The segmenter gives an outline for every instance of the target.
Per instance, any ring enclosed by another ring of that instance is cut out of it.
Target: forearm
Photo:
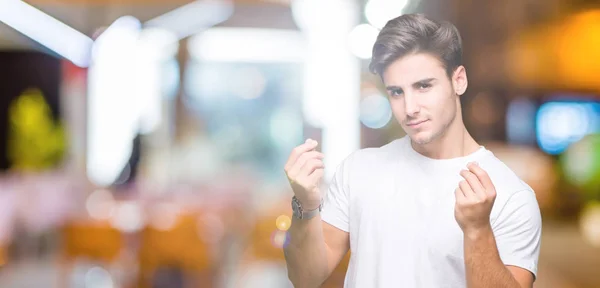
[[[288,276],[296,288],[311,288],[318,287],[328,278],[327,248],[323,234],[323,228],[320,215],[308,220],[299,220],[294,218],[291,226],[289,230],[289,243],[284,249],[288,272]]]
[[[472,288],[498,287],[509,288],[521,288],[520,285],[503,263],[499,255],[494,235],[490,226],[488,229],[475,233],[465,233],[464,238],[464,250],[467,287]]]

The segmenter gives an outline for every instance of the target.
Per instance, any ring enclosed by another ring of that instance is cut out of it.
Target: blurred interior
[[[600,31],[600,2],[593,0],[230,0],[27,0],[1,0],[0,9],[0,151],[0,287],[290,287],[282,251],[290,223],[292,194],[282,169],[290,150],[307,138],[316,139],[325,155],[327,181],[341,160],[356,149],[381,146],[405,134],[393,118],[379,79],[367,71],[371,50],[379,29],[390,19],[404,13],[420,12],[454,22],[462,33],[469,88],[462,101],[466,123],[474,137],[494,153],[535,189],[544,219],[542,246],[536,287],[585,288],[600,287]],[[343,287],[347,256],[323,287]]]

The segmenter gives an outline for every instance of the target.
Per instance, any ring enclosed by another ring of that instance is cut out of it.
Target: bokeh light
[[[383,0],[267,0],[261,1],[203,0],[157,6],[146,1],[111,6],[108,17],[93,17],[82,21],[81,8],[94,10],[94,3],[42,7],[50,14],[58,13],[77,31],[96,31],[93,60],[88,68],[77,67],[64,53],[50,56],[36,48],[40,45],[59,52],[18,29],[0,37],[0,46],[13,49],[10,37],[19,36],[17,51],[0,51],[6,108],[16,107],[19,113],[9,113],[6,120],[13,131],[5,136],[18,153],[5,159],[5,171],[0,178],[0,267],[9,273],[0,278],[0,286],[43,287],[55,282],[74,287],[209,286],[246,287],[290,287],[283,248],[290,244],[292,217],[289,206],[290,188],[283,169],[292,149],[309,138],[318,140],[317,150],[326,156],[322,188],[325,192],[343,161],[359,149],[380,147],[407,135],[396,121],[398,108],[386,93],[381,77],[368,72],[374,44],[383,26],[401,14],[418,13],[456,24],[464,41],[463,61],[474,84],[464,102],[462,115],[470,133],[534,190],[543,218],[538,287],[599,287],[600,225],[600,52],[600,9],[582,4],[594,1],[462,1]],[[349,252],[322,287],[343,287],[349,261]],[[56,163],[25,173],[16,167],[34,167],[28,159],[44,162]],[[35,21],[25,21],[38,36],[43,27]],[[31,285],[13,281],[15,275]],[[0,9],[1,15],[20,16]]]
[[[98,189],[93,192],[87,197],[86,204],[86,209],[88,213],[93,219],[100,220],[108,220],[112,216],[115,209],[115,203],[112,195],[110,191],[103,189]]]
[[[277,230],[272,234],[271,238],[272,244],[277,248],[285,248],[289,242],[289,234],[285,231]]]
[[[355,27],[349,34],[349,43],[350,51],[356,56],[362,59],[370,59],[372,56],[372,50],[378,36],[379,30],[372,26],[368,24],[360,24]]]
[[[392,118],[392,114],[391,107],[387,98],[379,94],[371,94],[363,99],[360,104],[360,120],[362,124],[369,128],[376,129],[382,128],[388,124]]]
[[[580,228],[585,240],[592,245],[596,247],[600,247],[600,202],[589,202],[584,208],[581,214],[580,223]]]
[[[549,102],[544,104],[538,109],[537,120],[537,138],[541,149],[550,154],[558,154],[563,152],[570,144],[579,140],[589,133],[599,132],[600,103],[570,102]]]
[[[113,288],[114,284],[111,276],[109,272],[104,269],[100,267],[94,267],[89,269],[85,275],[85,288]]]
[[[510,102],[506,115],[506,121],[507,137],[509,142],[515,144],[531,144],[535,143],[535,121],[537,108],[534,102],[527,98],[519,98]]]
[[[370,0],[365,7],[365,15],[369,23],[375,27],[380,29],[383,28],[388,21],[399,16],[403,14],[405,9],[409,3],[409,0]]]
[[[278,229],[282,231],[286,231],[290,228],[291,224],[291,220],[289,216],[285,215],[281,215],[277,217],[276,221],[276,225]]]
[[[561,157],[561,161],[565,175],[565,177],[569,182],[582,189],[590,193],[598,193],[598,187],[600,187],[600,134],[595,134],[593,135],[589,135],[570,146]]]
[[[162,202],[155,205],[152,210],[150,214],[150,225],[158,230],[167,231],[173,228],[177,222],[180,211],[180,206],[173,203],[166,202]]]
[[[346,27],[351,25],[350,23],[355,21],[353,13],[355,8],[355,1],[339,0],[330,0],[326,1],[318,0],[292,0],[291,3],[292,15],[295,23],[301,30],[310,31],[310,32],[318,30],[337,30],[341,27]]]
[[[553,67],[556,72],[552,74],[557,81],[564,81],[580,87],[592,87],[597,88],[599,83],[597,76],[600,72],[600,58],[598,52],[600,49],[600,42],[598,36],[600,33],[600,10],[596,9],[592,9],[571,15],[564,23],[556,35],[561,35],[551,41],[555,41],[556,53],[556,67]]]
[[[139,203],[132,201],[124,201],[117,204],[116,209],[113,216],[110,220],[112,226],[126,233],[131,233],[139,231],[143,227],[144,223],[144,219],[142,216],[142,212]]]

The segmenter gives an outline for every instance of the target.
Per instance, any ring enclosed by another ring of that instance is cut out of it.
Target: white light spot
[[[86,201],[86,209],[91,217],[98,220],[108,220],[112,215],[115,209],[115,203],[112,194],[108,190],[104,190],[100,189],[93,192],[89,195]]]
[[[380,29],[384,27],[388,21],[402,15],[404,10],[407,6],[410,0],[370,0],[365,7],[365,15],[369,23],[375,27]]]
[[[378,36],[379,30],[372,26],[368,24],[360,24],[351,31],[349,35],[349,41],[350,51],[356,56],[362,59],[370,59],[372,56],[372,50]]]
[[[111,276],[109,272],[104,269],[100,267],[96,267],[89,269],[85,276],[85,288],[113,288],[114,284]]]
[[[114,215],[111,219],[112,226],[124,232],[129,233],[135,232],[140,230],[143,226],[143,222],[142,213],[140,205],[135,202],[131,201],[126,201],[117,205],[117,208]]]
[[[391,108],[389,102],[386,97],[378,94],[374,94],[364,98],[361,102],[360,107],[360,121],[366,126],[373,129],[378,129],[384,127],[390,121],[392,117],[392,113]]]

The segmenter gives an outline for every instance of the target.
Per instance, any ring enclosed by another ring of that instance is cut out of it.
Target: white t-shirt
[[[540,247],[541,217],[534,191],[488,150],[483,147],[470,155],[458,158],[437,160],[426,157],[412,149],[409,136],[405,136],[379,148],[362,149],[350,155],[338,167],[325,198],[322,214],[322,220],[350,234],[351,259],[345,280],[345,288],[361,287],[466,287],[463,246],[463,234],[454,217],[455,196],[454,192],[462,178],[459,173],[470,161],[476,161],[489,175],[497,190],[497,194],[490,219],[500,256],[504,264],[522,267],[536,275]]]

